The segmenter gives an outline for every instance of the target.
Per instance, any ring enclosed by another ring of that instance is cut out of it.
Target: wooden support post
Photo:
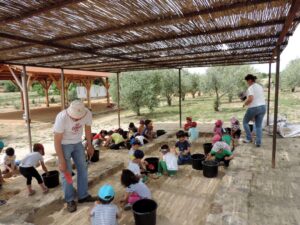
[[[270,98],[271,82],[271,61],[269,64],[269,70],[268,85],[268,95],[267,110],[267,126],[269,126],[269,121],[270,105]]]
[[[23,70],[21,76],[22,80],[23,92],[23,96],[25,104],[25,109],[24,118],[26,122],[27,126],[28,135],[29,147],[31,153],[32,151],[32,144],[31,129],[30,122],[31,124],[30,114],[29,101],[27,85],[27,79],[26,68],[27,67],[23,66]]]
[[[105,87],[106,89],[107,105],[108,106],[110,106],[110,102],[109,89],[110,86],[108,77],[106,77]]]
[[[60,87],[61,93],[61,107],[63,111],[65,108],[65,84],[64,71],[65,70],[61,69],[61,89]]]
[[[120,122],[121,124],[120,117],[120,89],[119,76],[120,72],[117,72],[117,98],[118,114],[118,126],[120,129]]]
[[[181,69],[180,67],[178,71],[179,73],[179,125],[181,129],[182,127],[182,107],[181,103],[182,97],[181,82]]]
[[[20,93],[21,97],[21,110],[24,111],[25,110],[24,101],[23,93],[22,89],[19,88]]]
[[[87,97],[88,104],[88,108],[91,110],[92,110],[91,99],[90,95],[91,85],[91,80],[88,79],[86,82]]]
[[[276,73],[275,88],[274,113],[273,132],[273,137],[272,156],[272,168],[275,168],[276,162],[276,154],[277,136],[277,125],[278,111],[279,85],[280,79],[279,81],[280,65],[280,46],[279,44],[276,48]]]

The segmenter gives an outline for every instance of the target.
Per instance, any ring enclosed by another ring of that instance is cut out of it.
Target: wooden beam
[[[20,21],[25,19],[30,18],[34,16],[38,16],[41,14],[46,13],[53,10],[57,10],[57,11],[61,8],[66,6],[70,4],[76,4],[86,0],[61,0],[59,1],[54,1],[54,3],[45,5],[42,6],[44,7],[39,8],[35,8],[32,10],[22,13],[18,15],[12,16],[7,17],[2,19],[0,24],[3,25],[8,23],[12,23]]]
[[[141,61],[144,62],[144,60],[153,59],[158,59],[158,57],[160,62],[163,61],[168,60],[169,58],[181,56],[192,55],[206,54],[215,53],[219,53],[217,52],[224,53],[228,53],[232,52],[233,55],[235,53],[231,51],[246,50],[253,49],[253,50],[265,48],[269,48],[273,47],[275,43],[269,43],[262,45],[254,47],[255,46],[239,47],[230,48],[226,50],[218,49],[205,51],[191,52],[188,53],[184,52],[182,53],[169,55],[161,57],[158,56],[152,56],[143,58],[140,58]],[[287,45],[287,42],[286,42],[282,45]]]
[[[13,76],[18,87],[23,91],[23,86],[20,80],[16,75],[11,67],[8,65],[7,67],[9,70],[12,76]]]
[[[229,59],[217,60],[214,61],[210,60],[206,61],[192,62],[180,63],[180,61],[174,63],[169,65],[164,69],[172,68],[193,67],[202,67],[215,66],[213,65],[220,66],[236,65],[245,64],[253,64],[264,63],[268,63],[270,59],[270,56],[261,58],[259,60],[257,56],[253,58],[238,59],[228,60]],[[151,67],[147,67],[119,68],[115,68],[107,69],[107,72],[126,71],[135,71],[150,70],[157,69],[156,65]]]
[[[300,0],[293,0],[292,5],[289,12],[287,17],[284,23],[284,25],[281,32],[277,42],[277,45],[275,46],[280,46],[284,40],[286,36],[286,35],[289,31],[290,27],[292,26],[294,22],[298,22],[298,20],[295,20],[295,18],[300,9]],[[274,59],[274,58],[276,54],[276,49],[279,50],[281,49],[276,47],[275,47],[273,51],[272,59]]]
[[[163,60],[161,58],[157,58],[157,61],[154,62],[158,64],[161,63],[163,64],[161,65],[167,65],[174,62],[178,62],[195,61],[200,59],[207,60],[211,60],[235,58],[241,58],[241,57],[245,58],[249,56],[256,55],[263,55],[261,56],[267,55],[271,55],[271,52],[261,51],[254,51],[256,52],[252,52],[248,53],[242,52],[238,54],[218,55],[213,55],[209,56],[205,55],[192,58],[184,58],[169,60],[171,59]],[[92,69],[99,69],[99,70],[103,69],[107,69],[111,68],[112,69],[121,68],[128,67],[126,68],[137,67],[148,67],[145,65],[141,65],[136,64],[132,65],[115,65],[100,67],[97,66]]]

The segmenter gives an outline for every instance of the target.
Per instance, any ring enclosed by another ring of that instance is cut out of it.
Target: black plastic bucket
[[[157,137],[158,137],[163,135],[167,133],[166,132],[165,130],[158,130],[156,131]]]
[[[203,145],[204,153],[206,156],[209,152],[210,153],[211,150],[213,146],[212,143],[204,143]]]
[[[150,173],[156,173],[158,172],[158,168],[159,158],[155,157],[148,157],[150,158],[146,158],[145,161],[148,162],[147,169]]]
[[[218,169],[219,163],[215,161],[204,161],[202,162],[203,174],[204,176],[210,178],[217,177],[218,175]]]
[[[192,168],[196,170],[202,170],[202,161],[206,160],[205,159],[205,155],[203,154],[194,154],[191,156],[192,162]]]
[[[59,184],[59,172],[56,170],[52,171],[50,171],[46,173],[43,173],[42,176],[43,180],[45,184],[48,188],[53,188],[58,186]]]
[[[95,150],[93,155],[90,160],[92,162],[98,162],[99,160],[99,155],[100,151],[99,150]]]
[[[154,200],[148,199],[142,199],[137,201],[133,204],[132,208],[136,225],[156,225],[156,214],[157,204]]]

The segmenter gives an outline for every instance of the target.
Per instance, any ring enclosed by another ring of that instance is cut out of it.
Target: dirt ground
[[[189,166],[182,166],[177,176],[173,178],[163,177],[156,180],[152,178],[148,184],[152,192],[153,198],[158,202],[157,225],[215,225],[219,224],[230,225],[296,225],[300,224],[300,213],[299,176],[300,168],[299,154],[300,138],[286,139],[279,138],[277,147],[276,169],[271,169],[271,153],[272,139],[264,133],[264,142],[261,148],[256,148],[251,144],[242,144],[235,150],[236,156],[227,170],[221,167],[217,178],[211,179],[203,177],[202,173],[194,170]],[[43,198],[40,194],[34,198],[33,202],[28,202],[26,195],[23,178],[19,176],[5,180],[4,188],[0,192],[0,198],[9,199],[6,209],[16,210],[16,215],[19,219],[19,223],[12,223],[0,220],[0,224],[47,224],[51,225],[78,224],[88,224],[88,214],[91,204],[84,204],[77,209],[79,210],[70,217],[64,208],[61,198],[61,190],[48,194],[51,204],[46,206],[41,203]],[[5,119],[0,116],[0,138],[4,140],[6,145],[13,146],[16,150],[17,158],[20,159],[28,152],[27,131],[22,120],[14,120],[9,113]],[[42,110],[32,114],[33,121],[32,126],[33,142],[42,142],[46,149],[46,159],[51,159],[54,152],[52,132],[53,120],[58,109],[54,109],[50,115],[44,115]],[[102,111],[94,112],[93,130],[117,128],[117,114],[113,109],[108,112]],[[94,183],[90,189],[91,194],[96,194],[99,187],[105,183],[111,183],[117,189],[116,204],[125,190],[120,184],[120,169],[117,172]],[[117,159],[123,161],[126,165],[128,151],[124,150],[119,151],[101,150],[100,159],[101,170]],[[165,129],[170,132],[178,129],[178,124],[171,121],[155,124],[156,129]],[[134,225],[133,217],[131,212],[124,212],[120,221],[120,225]],[[123,128],[127,127],[131,118],[123,114],[121,118]],[[31,217],[25,216],[29,206],[35,206]],[[213,125],[206,126],[202,125],[201,132],[210,132]],[[166,138],[163,143],[174,144],[174,139]],[[202,152],[201,144],[195,146],[194,152]],[[0,209],[0,218],[4,218],[6,211]],[[155,150],[145,153],[149,155],[158,155]],[[205,142],[208,138],[199,137],[201,143]],[[157,150],[160,143],[151,147]]]

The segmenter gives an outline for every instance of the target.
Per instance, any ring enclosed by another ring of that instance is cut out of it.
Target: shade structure
[[[7,1],[1,2],[0,13],[1,22],[0,43],[0,63],[16,64],[98,71],[116,72],[163,68],[176,68],[257,63],[265,63],[273,60],[276,45],[280,42],[280,52],[284,49],[287,44],[289,36],[293,33],[300,20],[299,7],[299,1],[265,0],[225,0],[221,1],[209,0],[201,0],[147,1],[143,0],[123,1],[104,0],[106,1],[88,0],[32,1],[26,0]],[[289,26],[284,26],[290,20]]]

